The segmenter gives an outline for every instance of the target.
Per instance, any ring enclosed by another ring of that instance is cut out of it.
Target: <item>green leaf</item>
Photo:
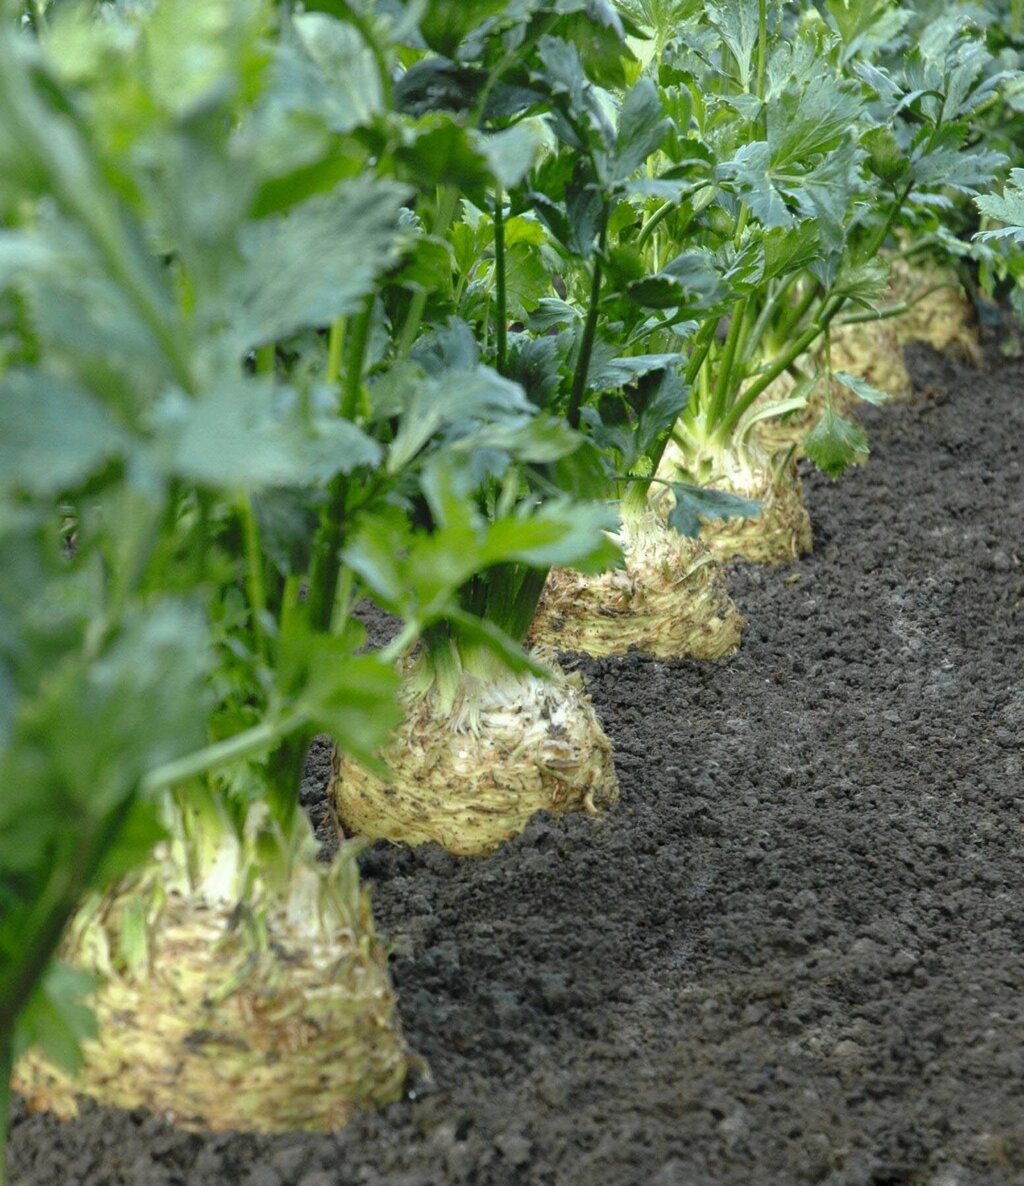
[[[423,191],[439,185],[450,185],[474,195],[490,186],[492,179],[492,162],[484,147],[483,137],[445,117],[429,116],[424,118],[411,141],[397,147],[393,152],[402,169],[402,177]]]
[[[22,231],[6,231],[0,231],[0,291],[5,290],[23,275],[35,275],[46,272],[54,273],[62,264],[61,252],[58,246],[39,234],[29,234]]]
[[[160,803],[136,797],[118,830],[116,844],[107,850],[97,870],[94,882],[95,888],[103,888],[137,869],[147,861],[158,843],[167,837],[167,831],[160,817]]]
[[[405,582],[404,559],[413,535],[404,514],[396,508],[385,509],[381,508],[362,517],[355,532],[342,553],[343,561],[363,582],[381,606],[387,611],[400,616],[412,617],[414,608],[411,596],[413,592]]]
[[[628,286],[626,293],[629,299],[640,305],[651,308],[677,308],[680,316],[690,316],[696,313],[709,313],[723,304],[730,297],[729,289],[723,282],[710,254],[700,250],[689,250],[681,253],[672,260],[658,273]]]
[[[824,157],[818,165],[803,176],[800,187],[794,191],[794,199],[800,214],[817,220],[822,244],[826,251],[840,252],[845,244],[845,236],[856,210],[855,196],[859,187],[859,155],[851,139]]]
[[[616,347],[611,343],[601,343],[602,349],[595,348],[588,377],[588,385],[597,390],[604,391],[621,388],[653,372],[662,372],[670,368],[680,369],[683,361],[682,356],[676,353],[607,357]]]
[[[331,414],[314,416],[312,427],[316,437],[308,441],[293,428],[296,440],[296,459],[306,466],[304,484],[319,482],[325,484],[337,474],[350,474],[359,469],[379,466],[384,455],[380,445],[355,424]],[[301,409],[296,405],[292,410],[292,416],[298,417]]]
[[[602,572],[620,559],[619,549],[603,534],[615,527],[615,517],[610,508],[592,504],[579,504],[557,499],[543,505],[535,511],[499,519],[489,527],[484,541],[483,556],[490,564],[515,562],[541,569],[552,567],[572,567],[585,572]]]
[[[877,389],[860,377],[846,372],[839,371],[834,373],[834,378],[863,401],[879,406],[892,398],[890,394]]]
[[[509,340],[508,377],[523,388],[528,399],[539,408],[547,408],[562,383],[562,367],[567,352],[557,336],[534,337],[527,335],[512,335]]]
[[[537,120],[524,120],[509,128],[495,133],[479,136],[477,144],[489,162],[492,173],[506,189],[517,185],[533,166],[541,150],[548,140],[548,135],[542,123]]]
[[[709,1],[705,6],[708,19],[717,29],[732,55],[737,71],[737,80],[743,90],[749,89],[752,79],[753,54],[757,44],[759,23],[758,0],[719,0],[713,3]]]
[[[529,503],[520,504],[515,512],[490,523],[461,495],[450,471],[437,464],[426,473],[422,483],[436,528],[429,532],[413,531],[397,516],[367,518],[343,554],[344,561],[356,572],[384,608],[422,627],[450,615],[459,589],[474,575],[486,568],[515,562],[542,569],[557,565],[578,566],[587,571],[603,571],[619,554],[604,533],[614,526],[614,516],[608,508],[556,499],[535,508]]]
[[[273,489],[265,492],[253,498],[253,509],[258,526],[261,548],[270,562],[283,575],[308,572],[312,543],[319,523],[319,516],[306,491],[295,489]]]
[[[470,5],[463,0],[428,0],[425,10],[420,18],[419,27],[423,39],[432,50],[447,58],[455,58],[455,51],[468,34],[490,17],[499,13],[506,7],[505,0],[474,0]]]
[[[262,6],[258,0],[205,0],[200,5],[188,0],[161,0],[145,21],[145,56],[149,90],[155,101],[174,117],[184,119],[223,101],[245,83],[247,73],[258,70],[254,40],[262,30]]]
[[[528,429],[536,411],[521,388],[485,366],[478,364],[471,369],[445,370],[442,364],[437,367],[436,374],[424,376],[405,371],[384,378],[370,390],[377,410],[390,409],[390,414],[401,413],[399,429],[388,450],[387,465],[389,472],[396,474],[419,459],[428,444],[442,437],[450,449],[455,442],[464,442],[464,451],[488,440],[495,446],[501,440],[506,448],[514,448],[519,432]],[[426,351],[445,349],[435,337],[419,344],[416,358],[430,364]],[[467,341],[474,354],[453,361],[467,362],[476,354],[472,337]],[[452,349],[459,350],[458,337],[450,339]],[[514,430],[512,436],[501,435],[504,429]]]
[[[165,598],[137,604],[125,618],[111,647],[98,659],[88,662],[78,654],[67,653],[21,710],[11,747],[0,755],[0,776],[6,791],[0,798],[0,868],[27,858],[30,864],[51,846],[66,847],[66,817],[80,818],[83,827],[94,826],[130,799],[147,772],[203,745],[212,654],[206,621],[194,606]]]
[[[626,31],[622,17],[611,0],[555,0],[554,8],[566,14],[558,26],[558,35],[579,48],[589,75],[598,85],[609,88],[623,88],[626,81],[625,65],[633,60],[633,55],[625,39]]]
[[[0,751],[5,750],[10,741],[18,711],[19,698],[14,679],[8,667],[5,663],[0,662]],[[5,641],[0,635],[0,650]]]
[[[636,428],[636,448],[641,455],[647,455],[658,445],[687,406],[690,390],[684,381],[678,367],[671,367],[647,376],[640,382],[638,394],[632,401],[636,408],[639,404]]]
[[[385,110],[378,67],[366,41],[353,26],[319,12],[301,12],[291,16],[291,24],[312,68],[294,81],[304,83],[303,92],[291,97],[291,104],[307,118],[318,109],[324,116],[329,127],[336,133],[346,133],[371,123],[374,117]]]
[[[600,400],[600,407],[586,406],[582,409],[582,419],[595,445],[606,453],[610,451],[617,454],[616,464],[618,469],[632,470],[638,458],[632,426],[622,418],[622,401],[610,397]],[[611,415],[615,409],[621,414],[615,416]]]
[[[483,523],[470,512],[463,501],[452,495],[449,520],[433,532],[411,532],[406,525],[377,519],[365,521],[362,529],[344,551],[343,559],[360,577],[385,609],[423,627],[442,618],[453,604],[456,591],[481,568],[479,556]]]
[[[846,46],[852,46],[886,16],[890,8],[889,0],[826,0],[825,6]]]
[[[702,519],[758,516],[761,511],[761,503],[726,491],[673,481],[671,488],[676,502],[668,516],[669,525],[681,535],[691,538],[699,537]]]
[[[437,111],[465,113],[471,110],[486,79],[485,71],[442,58],[432,56],[413,63],[395,83],[394,94],[396,109],[415,118]]]
[[[606,192],[600,186],[589,184],[568,186],[566,193],[566,211],[568,218],[569,237],[564,242],[572,253],[586,260],[592,259],[597,249],[597,241],[601,225],[606,213],[608,200]]]
[[[823,71],[813,77],[803,91],[787,90],[769,109],[767,136],[773,171],[789,170],[795,166],[813,163],[813,158],[836,147],[860,114],[861,104],[859,98],[838,84],[829,72]]]
[[[99,988],[100,980],[61,961],[52,961],[18,1019],[14,1042],[15,1058],[34,1046],[49,1061],[70,1074],[76,1074],[83,1064],[82,1043],[98,1036],[96,1017],[84,1001]]]
[[[718,173],[722,178],[733,182],[757,219],[769,228],[793,226],[796,220],[788,208],[783,194],[771,173],[772,165],[771,149],[767,141],[757,140],[743,145],[732,158],[718,165]]]
[[[400,269],[389,274],[389,282],[412,290],[441,295],[451,291],[454,264],[452,245],[446,240],[431,235],[419,234]]]
[[[1016,168],[1011,170],[1009,179],[1004,188],[1002,195],[983,195],[975,198],[975,202],[982,214],[1006,224],[1000,228],[983,230],[975,235],[976,239],[983,242],[1004,239],[1011,239],[1016,242],[1024,241],[1024,169]]]
[[[1007,162],[1007,157],[1002,152],[977,148],[962,148],[959,142],[966,131],[962,128],[952,129],[926,153],[915,157],[912,162],[915,189],[940,191],[947,188],[971,197],[990,185]]]
[[[247,225],[243,233],[243,249],[247,265],[241,277],[233,329],[236,348],[240,353],[288,336],[301,329],[327,326],[338,316],[353,313],[363,297],[372,290],[376,277],[396,259],[399,240],[398,212],[406,190],[394,183],[373,179],[348,181],[333,194],[316,196],[293,209],[290,214]]]
[[[0,488],[25,490],[36,495],[50,495],[79,484],[112,458],[128,451],[129,439],[108,417],[104,408],[86,391],[71,383],[34,370],[18,370],[0,377]]]
[[[349,634],[330,636],[309,629],[296,614],[288,622],[281,636],[277,678],[280,692],[308,714],[315,727],[331,734],[339,746],[362,762],[372,764],[379,749],[387,742],[392,731],[401,722],[402,712],[397,703],[397,694],[401,679],[394,667],[375,654],[353,654],[353,637]]]
[[[158,430],[156,460],[166,471],[211,488],[251,491],[271,487],[306,485],[378,460],[380,448],[353,424],[335,419],[324,419],[320,435],[306,420],[293,394],[262,378],[228,378],[192,399],[170,394],[163,401],[156,420]]]
[[[888,185],[894,185],[906,175],[910,167],[910,163],[891,130],[885,127],[872,128],[861,137],[861,143],[868,151],[868,164],[873,173]]]
[[[506,291],[509,315],[515,320],[525,321],[538,306],[543,297],[552,291],[551,275],[540,251],[528,244],[520,242],[511,245],[506,252]]]
[[[454,606],[447,614],[447,619],[456,629],[456,633],[460,641],[485,647],[501,660],[512,671],[529,672],[542,678],[548,674],[548,669],[538,662],[503,630],[494,623]]]
[[[588,75],[579,49],[576,44],[558,37],[544,36],[538,44],[538,54],[545,71],[539,80],[556,98],[555,113],[559,116],[555,124],[557,134],[571,148],[579,150],[608,150],[615,144],[615,131]],[[560,117],[564,108],[569,118]]]
[[[845,267],[836,279],[831,290],[833,296],[840,296],[853,303],[868,307],[872,307],[872,302],[885,291],[889,281],[889,269],[885,262],[877,259],[873,259]]]
[[[831,478],[837,478],[852,464],[866,456],[869,452],[866,433],[862,427],[834,412],[831,407],[827,407],[818,421],[806,436],[804,443],[805,454],[814,464]]]
[[[139,304],[111,274],[109,267],[81,227],[46,204],[35,215],[32,232],[0,233],[0,284],[11,283],[24,293],[32,313],[32,329],[49,361],[65,377],[76,377],[88,387],[98,384],[113,405],[123,385],[133,391],[137,402],[169,380],[173,372],[140,311]],[[169,326],[174,324],[174,315],[164,291],[154,298],[160,306],[159,317]],[[126,254],[136,245],[134,234],[118,229],[116,233]]]
[[[812,219],[805,219],[792,228],[776,228],[766,231],[762,239],[764,250],[764,279],[791,274],[805,268],[818,257],[820,250],[820,241],[817,223]]]
[[[613,173],[615,179],[622,180],[630,176],[661,146],[671,127],[671,123],[666,117],[657,88],[649,78],[643,77],[626,95],[619,114]]]

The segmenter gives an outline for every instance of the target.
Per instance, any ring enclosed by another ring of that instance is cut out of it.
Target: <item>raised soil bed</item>
[[[331,1135],[264,1137],[186,1134],[141,1113],[114,1113],[87,1105],[73,1124],[15,1110],[11,1158],[15,1186],[804,1186],[1010,1186],[1024,1179],[1024,365],[992,361],[987,372],[964,369],[923,349],[911,353],[915,403],[867,415],[874,457],[836,485],[812,476],[807,491],[817,540],[812,555],[779,570],[733,564],[729,586],[749,625],[741,652],[720,662],[663,662],[634,657],[581,664],[616,752],[623,802],[603,818],[539,819],[489,860],[457,860],[431,845],[412,852],[379,844],[364,857],[379,924],[395,941],[393,968],[406,1035],[432,1072],[411,1083],[408,1099]],[[325,750],[314,750],[304,791],[317,817],[328,764]]]

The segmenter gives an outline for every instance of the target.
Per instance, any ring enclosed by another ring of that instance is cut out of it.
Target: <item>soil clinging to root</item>
[[[1024,365],[998,362],[979,374],[916,347],[910,355],[916,403],[865,414],[875,456],[837,485],[812,476],[806,485],[817,537],[813,553],[780,570],[733,564],[731,591],[749,624],[741,651],[719,662],[609,659],[579,663],[615,749],[623,801],[602,817],[540,818],[488,860],[457,859],[431,845],[412,851],[377,844],[363,859],[379,926],[394,938],[393,968],[406,1035],[433,1073],[413,1080],[408,1098],[333,1134],[266,1137],[186,1134],[145,1115],[87,1107],[73,1124],[15,1111],[11,1179],[18,1186],[767,1186],[1009,1186],[1024,1182],[1024,774]],[[329,752],[313,751],[304,795],[321,823]]]

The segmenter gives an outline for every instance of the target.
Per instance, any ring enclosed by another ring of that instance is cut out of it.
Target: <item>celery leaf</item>
[[[869,452],[866,433],[862,427],[836,413],[831,407],[827,407],[819,420],[810,431],[804,441],[804,453],[814,464],[831,478],[837,478],[852,464],[866,456]]]

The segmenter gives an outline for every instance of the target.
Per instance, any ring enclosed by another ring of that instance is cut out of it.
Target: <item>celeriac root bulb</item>
[[[729,595],[721,567],[702,542],[677,534],[656,510],[648,506],[638,512],[625,509],[616,540],[624,552],[624,568],[594,575],[559,569],[551,571],[530,635],[532,642],[546,649],[572,651],[595,656],[624,655],[632,648],[656,657],[714,659],[732,653],[739,645],[744,622]]]
[[[975,366],[980,366],[983,358],[974,310],[953,268],[933,260],[922,260],[912,257],[894,260],[891,270],[890,291],[894,302],[914,297],[914,293],[925,293],[906,313],[893,319],[896,334],[901,344],[925,342],[939,352],[950,354]]]
[[[722,562],[737,557],[760,563],[786,563],[811,550],[813,540],[811,527],[794,458],[770,463],[750,449],[744,449],[742,456],[724,450],[716,455],[714,470],[706,485],[761,502],[761,513],[756,516],[707,519],[702,527],[701,538],[715,557]],[[680,472],[685,461],[674,441],[666,450],[659,473],[668,481]],[[666,512],[672,506],[670,493],[660,501]]]
[[[405,694],[406,719],[382,757],[391,774],[385,779],[336,751],[331,796],[342,829],[348,834],[418,845],[433,840],[457,855],[483,855],[522,831],[534,813],[542,810],[557,815],[576,810],[595,812],[617,801],[619,793],[610,744],[578,677],[570,677],[553,666],[549,681],[528,673],[512,673],[491,660],[480,675],[462,670],[453,696],[442,696],[435,684],[425,690],[410,679]]]
[[[324,868],[311,861],[294,869],[284,895],[249,922],[245,906],[181,893],[178,888],[163,889],[159,865],[143,885],[121,888],[80,912],[61,952],[65,960],[104,979],[93,1003],[99,1024],[99,1038],[85,1043],[85,1066],[75,1080],[34,1054],[24,1057],[16,1067],[15,1085],[34,1109],[49,1109],[64,1117],[76,1114],[76,1093],[87,1094],[105,1105],[131,1109],[142,1106],[182,1128],[257,1131],[333,1129],[345,1124],[355,1111],[400,1099],[410,1059],[399,1029],[385,953],[374,933],[367,897],[359,891],[356,869]],[[146,902],[147,949],[142,966],[128,970],[119,954],[125,933],[139,922],[134,913]]]
[[[834,371],[844,371],[859,377],[898,402],[909,399],[912,393],[912,382],[903,355],[904,340],[900,335],[899,317],[834,326],[831,335],[831,360]]]

